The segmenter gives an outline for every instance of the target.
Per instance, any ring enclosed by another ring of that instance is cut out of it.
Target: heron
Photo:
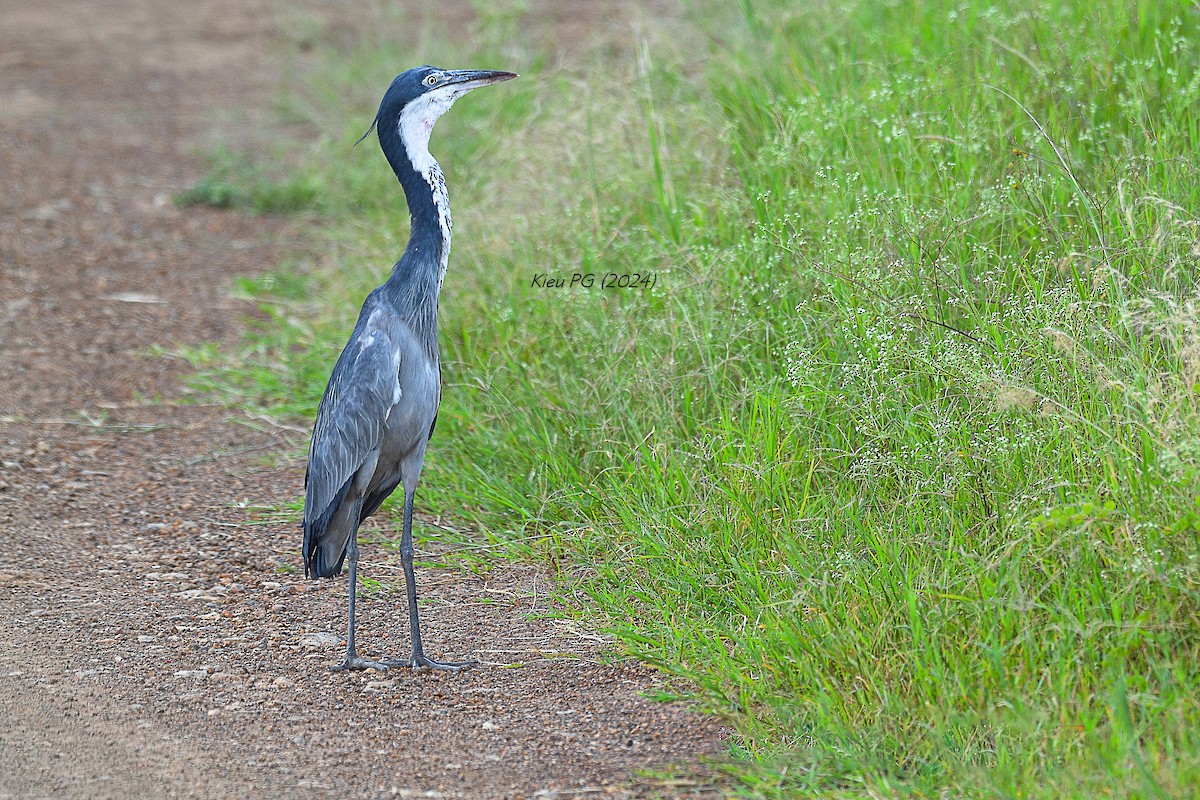
[[[386,281],[368,294],[349,339],[334,366],[315,419],[305,479],[303,558],[307,578],[337,577],[348,562],[349,586],[347,647],[344,661],[331,671],[407,668],[458,671],[478,662],[438,662],[425,655],[421,638],[413,560],[412,523],[415,493],[440,404],[441,380],[437,332],[438,302],[448,264],[452,227],[445,176],[427,147],[435,121],[468,91],[518,77],[510,72],[487,70],[447,70],[423,65],[398,74],[385,93],[376,116],[360,142],[375,130],[382,150],[404,191],[411,219],[409,242]],[[374,514],[399,485],[403,487],[404,499],[400,554],[405,578],[412,648],[411,659],[375,661],[358,656],[355,639],[358,532],[361,521]]]

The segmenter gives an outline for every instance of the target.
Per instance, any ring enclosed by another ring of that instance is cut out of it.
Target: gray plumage
[[[428,136],[437,118],[468,90],[517,77],[511,73],[487,71],[450,71],[423,66],[398,75],[384,97],[372,128],[378,130],[380,145],[406,194],[411,218],[410,240],[387,281],[368,295],[349,340],[334,367],[314,423],[306,480],[303,556],[308,577],[335,577],[348,561],[350,576],[347,658],[333,670],[407,667],[458,670],[475,662],[436,662],[424,655],[419,628],[411,530],[414,498],[428,440],[432,435],[441,398],[440,366],[437,342],[437,304],[449,257],[452,226],[443,173],[428,151]],[[358,553],[357,530],[362,520],[374,513],[399,485],[405,491],[401,555],[405,574],[413,657],[404,661],[367,661],[358,656],[355,643],[355,608]]]

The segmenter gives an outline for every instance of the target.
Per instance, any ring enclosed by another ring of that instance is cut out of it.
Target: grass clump
[[[174,199],[180,207],[204,206],[221,209],[239,209],[263,213],[292,213],[314,209],[319,205],[322,185],[313,172],[305,171],[285,180],[276,180],[264,169],[222,147],[217,147],[210,156],[211,170],[192,187],[177,194]]]
[[[521,83],[468,98],[438,127],[456,210],[456,244],[442,305],[446,388],[421,500],[476,526],[502,552],[544,559],[590,599],[590,612],[638,655],[695,682],[699,701],[736,722],[734,770],[749,796],[1190,797],[1200,784],[1200,332],[1197,269],[1200,19],[1190,3],[845,2],[810,4],[747,1],[736,5],[691,3],[686,20],[647,26],[648,41],[590,74],[532,66]],[[330,247],[338,271],[317,270],[315,293],[332,302],[281,366],[268,333],[247,357],[271,374],[244,387],[248,399],[294,392],[288,408],[311,412],[360,300],[403,247],[402,203],[379,156],[341,150],[328,160]],[[329,69],[331,86],[367,69],[381,87],[402,57],[382,44]],[[570,284],[574,274],[652,274],[654,287],[620,290]],[[313,113],[345,114],[325,90]],[[567,279],[563,288],[537,286],[536,274]],[[366,120],[376,100],[353,97]]]

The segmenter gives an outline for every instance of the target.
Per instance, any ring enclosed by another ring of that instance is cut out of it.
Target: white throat
[[[451,86],[443,90],[432,91],[408,103],[401,112],[397,123],[400,139],[416,171],[422,176],[429,186],[437,212],[442,241],[437,289],[440,293],[447,267],[452,234],[452,223],[447,191],[443,172],[429,151],[428,144],[433,127],[438,118],[448,110],[462,93]]]
[[[470,90],[454,84],[441,88],[432,90],[407,103],[399,115],[398,127],[401,140],[417,172],[425,173],[438,166],[429,152],[428,147],[431,132],[437,119],[445,113],[462,94]]]

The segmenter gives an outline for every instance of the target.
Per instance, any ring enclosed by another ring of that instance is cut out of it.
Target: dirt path
[[[276,430],[236,424],[220,409],[178,404],[182,364],[146,355],[148,346],[231,339],[245,310],[225,294],[231,278],[272,265],[278,241],[288,242],[287,221],[173,207],[168,197],[198,179],[205,166],[194,157],[226,109],[270,108],[280,67],[271,61],[279,20],[271,0],[194,0],[183,7],[147,0],[94,0],[46,5],[0,1],[0,393],[0,797],[466,797],[687,796],[691,789],[632,774],[721,752],[715,721],[641,698],[657,677],[642,667],[597,664],[597,638],[567,623],[538,617],[546,603],[535,570],[505,569],[481,579],[430,570],[419,572],[431,652],[449,658],[477,656],[485,666],[462,675],[328,674],[340,654],[345,580],[308,585],[297,574],[299,537],[292,524],[254,525],[246,507],[271,506],[300,492],[303,465],[268,466],[262,456],[289,451]],[[362,602],[362,647],[368,654],[401,653],[407,640],[401,601],[383,594]]]

